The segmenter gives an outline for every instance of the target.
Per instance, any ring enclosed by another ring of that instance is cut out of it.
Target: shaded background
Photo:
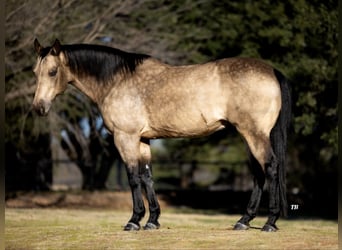
[[[39,117],[32,110],[31,105],[35,89],[35,80],[32,70],[36,57],[33,47],[34,38],[38,38],[43,45],[48,46],[57,38],[63,43],[93,43],[116,47],[123,50],[148,54],[173,65],[200,63],[224,57],[242,56],[261,58],[283,72],[291,82],[293,95],[293,123],[289,138],[287,176],[290,215],[295,214],[337,218],[337,58],[337,1],[313,1],[297,0],[275,1],[268,0],[252,1],[161,1],[157,0],[95,1],[62,0],[54,1],[15,0],[5,2],[5,65],[6,81],[5,92],[6,199],[16,196],[19,191],[104,190],[127,190],[128,186],[122,163],[110,136],[105,129],[98,111],[84,95],[72,88],[56,100],[48,117]],[[161,140],[153,142],[153,158],[156,192],[166,195],[172,203],[200,208],[220,208],[229,206],[232,212],[246,206],[252,185],[252,178],[249,173],[245,145],[233,127],[205,138]],[[299,205],[300,211],[291,210],[290,205]],[[267,193],[263,200],[267,201]]]

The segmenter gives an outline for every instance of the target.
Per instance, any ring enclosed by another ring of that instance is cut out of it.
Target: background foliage
[[[53,107],[48,119],[38,117],[32,112],[31,104],[35,87],[35,81],[31,69],[36,59],[32,46],[34,38],[38,37],[42,44],[49,45],[57,38],[63,43],[92,43],[103,44],[126,50],[149,54],[165,62],[177,65],[193,63],[200,63],[224,57],[241,56],[262,58],[283,72],[291,82],[293,97],[293,123],[289,145],[288,182],[289,189],[298,188],[316,201],[322,199],[331,205],[333,213],[337,213],[337,114],[337,24],[337,0],[319,1],[298,0],[222,1],[158,0],[96,1],[61,0],[52,2],[43,1],[38,4],[33,0],[8,0],[5,5],[6,17],[6,51],[5,55],[6,77],[6,94],[5,98],[6,118],[6,172],[14,174],[6,176],[6,186],[15,188],[15,173],[28,171],[33,166],[44,166],[43,157],[48,163],[52,153],[48,150],[52,135],[62,142],[61,130],[75,139],[69,146],[69,152],[73,159],[93,168],[113,149],[98,119],[98,111],[83,95],[71,88],[65,95],[58,98]],[[218,133],[207,138],[186,140],[172,140],[163,142],[167,151],[157,151],[156,159],[170,160],[179,159],[184,161],[199,160],[238,162],[247,160],[242,140],[237,136],[232,127],[228,131]],[[107,150],[90,153],[94,140]],[[84,124],[88,124],[90,132],[85,134]],[[18,162],[13,165],[13,158]]]

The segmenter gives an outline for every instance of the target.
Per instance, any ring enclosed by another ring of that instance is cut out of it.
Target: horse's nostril
[[[39,111],[40,115],[44,115],[45,113],[45,111],[44,106],[40,106]]]
[[[46,115],[47,113],[48,108],[46,102],[44,100],[40,100],[37,102],[33,103],[33,107],[38,114],[41,115]]]

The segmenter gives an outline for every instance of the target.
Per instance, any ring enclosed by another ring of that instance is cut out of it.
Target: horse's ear
[[[37,54],[39,55],[41,51],[43,48],[40,44],[38,40],[37,41],[37,37],[34,41],[34,47]]]
[[[59,40],[57,39],[56,39],[51,49],[51,51],[52,55],[57,56],[58,56],[61,50],[61,45]]]

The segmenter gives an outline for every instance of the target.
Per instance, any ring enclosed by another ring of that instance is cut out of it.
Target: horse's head
[[[62,47],[60,43],[57,39],[51,47],[47,47],[45,48],[41,46],[37,39],[35,39],[34,44],[35,49],[38,55],[37,62],[34,71],[36,77],[37,83],[37,87],[34,98],[33,102],[33,106],[36,111],[41,115],[47,115],[50,108],[53,100],[57,95],[62,93],[66,88],[69,81],[69,72],[66,68],[65,57],[63,52],[61,51]]]

